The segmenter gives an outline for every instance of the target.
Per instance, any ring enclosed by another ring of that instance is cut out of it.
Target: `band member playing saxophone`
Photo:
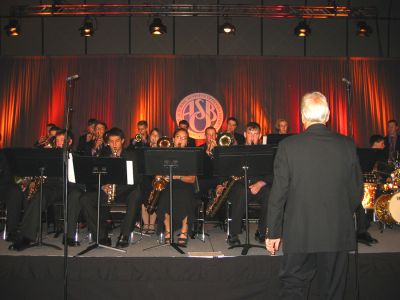
[[[248,198],[250,202],[253,201],[260,202],[261,206],[260,219],[258,223],[258,228],[256,232],[255,237],[260,243],[264,243],[265,241],[266,219],[269,189],[272,182],[272,178],[266,177],[259,177],[249,176],[249,185]],[[227,241],[231,245],[240,244],[238,234],[240,234],[242,229],[242,219],[245,213],[245,187],[244,180],[240,178],[233,186],[228,196],[228,201],[232,203],[231,210],[232,208],[231,217],[231,231]],[[259,124],[255,122],[251,122],[247,124],[245,134],[245,145],[251,146],[259,144],[261,136],[261,129]],[[216,188],[221,191],[222,187],[221,185]]]
[[[146,207],[147,201],[153,188],[152,183],[154,176],[143,176],[143,182],[142,186],[143,190],[143,202],[141,210],[142,214],[143,226],[143,230],[147,233],[154,233],[155,231],[156,213],[149,214]],[[157,143],[161,136],[160,132],[158,128],[153,128],[150,132],[149,138],[150,144],[149,142],[149,147],[153,147],[153,148],[157,147]]]
[[[194,208],[195,204],[194,195],[194,184],[197,176],[184,176],[174,175],[172,179],[173,180],[174,196],[173,216],[174,223],[171,228],[169,210],[170,199],[169,198],[169,184],[166,185],[165,189],[161,192],[157,212],[158,225],[157,229],[160,232],[164,224],[165,232],[164,231],[166,244],[170,241],[171,235],[178,226],[180,227],[180,234],[178,240],[178,245],[182,246],[186,246],[188,242],[188,231],[194,216]],[[181,148],[186,147],[188,139],[188,132],[184,129],[177,129],[173,136],[173,141],[174,147],[179,147]]]
[[[28,202],[27,207],[25,208],[23,217],[20,226],[20,230],[17,237],[14,242],[9,248],[11,250],[21,251],[28,247],[31,242],[36,240],[39,228],[39,218],[40,193],[36,192]],[[83,192],[83,187],[76,184],[68,184],[68,231],[67,242],[69,246],[77,246],[80,244],[74,241],[74,235],[76,226],[81,209],[80,198]],[[62,202],[63,194],[63,179],[56,177],[46,177],[43,181],[43,197],[42,208],[44,211],[53,204]],[[61,130],[57,132],[55,139],[56,148],[63,148],[65,137],[65,130]],[[68,147],[71,148],[72,144],[72,134],[68,133]]]
[[[148,127],[148,122],[145,120],[140,120],[137,124],[137,134],[132,138],[131,139],[128,147],[127,150],[133,150],[140,147],[148,146],[149,142]]]
[[[114,189],[111,184],[105,184],[102,186],[101,199],[102,206],[100,216],[100,230],[99,235],[100,243],[107,245],[111,245],[111,240],[109,239],[105,222],[108,214],[108,209],[104,204],[108,202],[127,203],[127,210],[120,229],[120,235],[115,246],[121,248],[129,246],[129,236],[134,227],[138,215],[140,210],[141,202],[141,177],[137,172],[137,162],[135,152],[126,151],[122,148],[125,141],[125,137],[123,131],[118,128],[111,128],[105,135],[105,141],[111,150],[111,154],[107,150],[99,155],[103,157],[122,157],[128,160],[132,161],[134,173],[134,185],[115,185],[113,194],[110,200],[110,189]],[[82,197],[82,203],[89,230],[92,234],[96,235],[97,215],[97,192],[92,191],[85,193]]]

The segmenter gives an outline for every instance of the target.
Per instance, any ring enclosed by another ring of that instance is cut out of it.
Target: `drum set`
[[[395,167],[394,169],[384,183],[379,183],[378,177],[376,175],[377,171],[373,171],[372,173],[364,174],[364,194],[362,202],[363,208],[367,210],[374,210],[374,219],[380,222],[384,225],[389,225],[400,224],[400,164],[395,162]]]

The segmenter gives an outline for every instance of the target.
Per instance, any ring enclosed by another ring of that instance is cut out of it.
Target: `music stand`
[[[103,248],[123,253],[126,253],[126,250],[104,245],[99,243],[100,217],[101,188],[102,184],[133,184],[133,181],[129,182],[128,177],[133,177],[133,169],[127,167],[127,162],[124,158],[118,157],[102,157],[80,156],[73,156],[74,164],[74,171],[77,183],[84,184],[97,184],[97,207],[96,240],[94,244],[89,246],[84,250],[78,253],[77,256],[82,255],[92,250],[99,248]]]
[[[31,177],[56,177],[63,178],[63,155],[62,149],[48,149],[44,148],[40,149],[22,148],[8,148],[3,150],[9,164],[11,172],[14,176]],[[42,241],[42,215],[43,193],[43,182],[41,179],[39,193],[39,234],[36,243],[31,244],[26,248],[46,246],[59,250],[61,250],[60,247]]]
[[[281,141],[286,138],[292,135],[293,134],[269,134],[265,137],[267,137],[266,144],[269,145],[273,145],[277,146],[280,142]]]
[[[243,248],[241,255],[247,255],[249,249],[255,247],[260,248],[264,248],[264,246],[250,244],[249,235],[248,203],[248,176],[273,175],[273,162],[276,150],[275,145],[254,145],[250,146],[242,145],[241,146],[227,147],[216,147],[214,153],[214,176],[244,176],[245,190],[245,203],[246,207],[245,211],[246,233],[246,240],[245,244],[235,245],[229,247],[228,249],[239,248]]]
[[[203,171],[202,152],[204,151],[200,148],[194,147],[187,147],[185,148],[144,148],[138,149],[139,153],[139,161],[143,163],[139,166],[139,172],[144,174],[153,176],[158,175],[169,175],[170,179],[175,175],[183,176],[188,175],[194,176],[201,175]],[[173,217],[173,179],[169,181],[169,200],[170,224],[171,228],[170,237],[170,244],[156,245],[143,250],[147,250],[161,246],[169,245],[181,254],[185,254],[179,245],[174,242]]]

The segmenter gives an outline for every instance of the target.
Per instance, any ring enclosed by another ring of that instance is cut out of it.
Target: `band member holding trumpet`
[[[50,148],[54,147],[55,140],[55,136],[57,132],[59,129],[55,124],[51,123],[50,123],[46,125],[46,135],[40,137],[38,141],[34,144],[34,147],[39,148]]]
[[[227,120],[226,129],[226,133],[233,135],[234,141],[233,140],[233,145],[241,145],[245,144],[245,137],[241,134],[237,132],[236,132],[238,125],[238,120],[234,117],[229,117]]]
[[[260,243],[264,243],[265,241],[266,220],[269,189],[272,182],[272,178],[266,177],[260,177],[248,176],[249,184],[249,191],[248,196],[249,201],[253,201],[260,202],[262,206],[260,214],[260,219],[258,223],[258,228],[256,232],[255,237]],[[228,200],[232,203],[231,222],[231,231],[227,241],[231,245],[241,244],[237,235],[241,233],[242,227],[242,220],[246,210],[245,203],[245,187],[244,180],[240,178],[233,187],[228,195]],[[251,122],[247,124],[245,134],[245,145],[251,146],[259,144],[261,136],[261,129],[259,124],[255,122]],[[223,188],[221,184],[217,188],[217,192]]]
[[[104,139],[104,135],[107,129],[107,125],[103,122],[101,121],[97,121],[94,128],[94,133],[95,137],[92,141],[87,144],[87,149],[84,153],[91,156],[100,156],[101,153],[105,154],[105,151],[109,151],[109,148]]]
[[[195,199],[194,198],[194,184],[197,176],[180,176],[176,175],[173,176],[174,202],[173,210],[174,215],[172,227],[174,229],[180,226],[180,234],[178,240],[178,245],[182,246],[186,246],[188,242],[188,231],[194,216]],[[167,184],[161,192],[159,200],[157,212],[158,226],[158,230],[160,233],[163,224],[165,229],[164,235],[166,244],[170,241],[171,234],[175,231],[171,229],[169,210],[170,199],[169,198],[169,184]],[[173,136],[173,146],[176,147],[182,148],[187,146],[188,136],[187,130],[183,129],[177,129]],[[171,180],[167,176],[163,178],[167,181]]]
[[[78,142],[77,151],[83,153],[84,153],[86,148],[87,148],[89,143],[95,139],[95,127],[97,120],[93,118],[92,118],[88,120],[86,129],[83,135],[80,136]]]
[[[145,120],[140,120],[137,124],[137,133],[134,138],[131,138],[129,145],[127,149],[128,150],[134,150],[134,149],[139,147],[148,146],[149,142],[148,127],[148,122]]]
[[[119,185],[105,184],[102,186],[101,199],[102,204],[117,202],[122,203],[127,203],[127,211],[121,225],[120,234],[116,246],[121,248],[129,246],[129,236],[134,227],[141,205],[141,177],[137,172],[137,163],[136,154],[131,151],[124,151],[123,146],[125,141],[125,137],[122,130],[114,127],[109,130],[105,135],[105,140],[112,152],[111,156],[107,150],[99,156],[123,157],[133,162],[134,178],[134,185]],[[96,234],[97,216],[97,192],[89,192],[82,196],[82,203],[86,218],[89,230],[92,234]],[[101,207],[99,239],[102,244],[110,245],[111,243],[107,233],[105,221],[107,217],[107,208],[103,206]]]

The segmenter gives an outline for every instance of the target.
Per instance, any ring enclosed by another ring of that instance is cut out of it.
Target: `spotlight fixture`
[[[298,25],[294,30],[294,34],[297,36],[302,37],[306,37],[310,35],[311,34],[311,30],[310,28],[305,21],[300,21]]]
[[[21,33],[20,26],[17,20],[16,19],[12,19],[8,22],[10,23],[4,27],[5,30],[7,35],[10,37],[16,37],[20,36]]]
[[[372,34],[373,30],[372,29],[366,22],[362,21],[361,21],[357,23],[357,30],[356,35],[360,37],[368,37]]]
[[[85,17],[84,21],[82,25],[79,29],[80,31],[80,35],[83,37],[89,37],[93,36],[95,31],[95,27],[92,21],[89,17]]]
[[[154,18],[152,22],[149,27],[149,32],[150,30],[151,35],[156,35],[156,36],[165,34],[166,32],[167,34],[167,26],[163,24],[160,18]]]
[[[219,33],[221,33],[229,35],[234,35],[236,31],[236,27],[231,23],[227,21],[224,21],[226,22],[222,24],[219,29]]]

